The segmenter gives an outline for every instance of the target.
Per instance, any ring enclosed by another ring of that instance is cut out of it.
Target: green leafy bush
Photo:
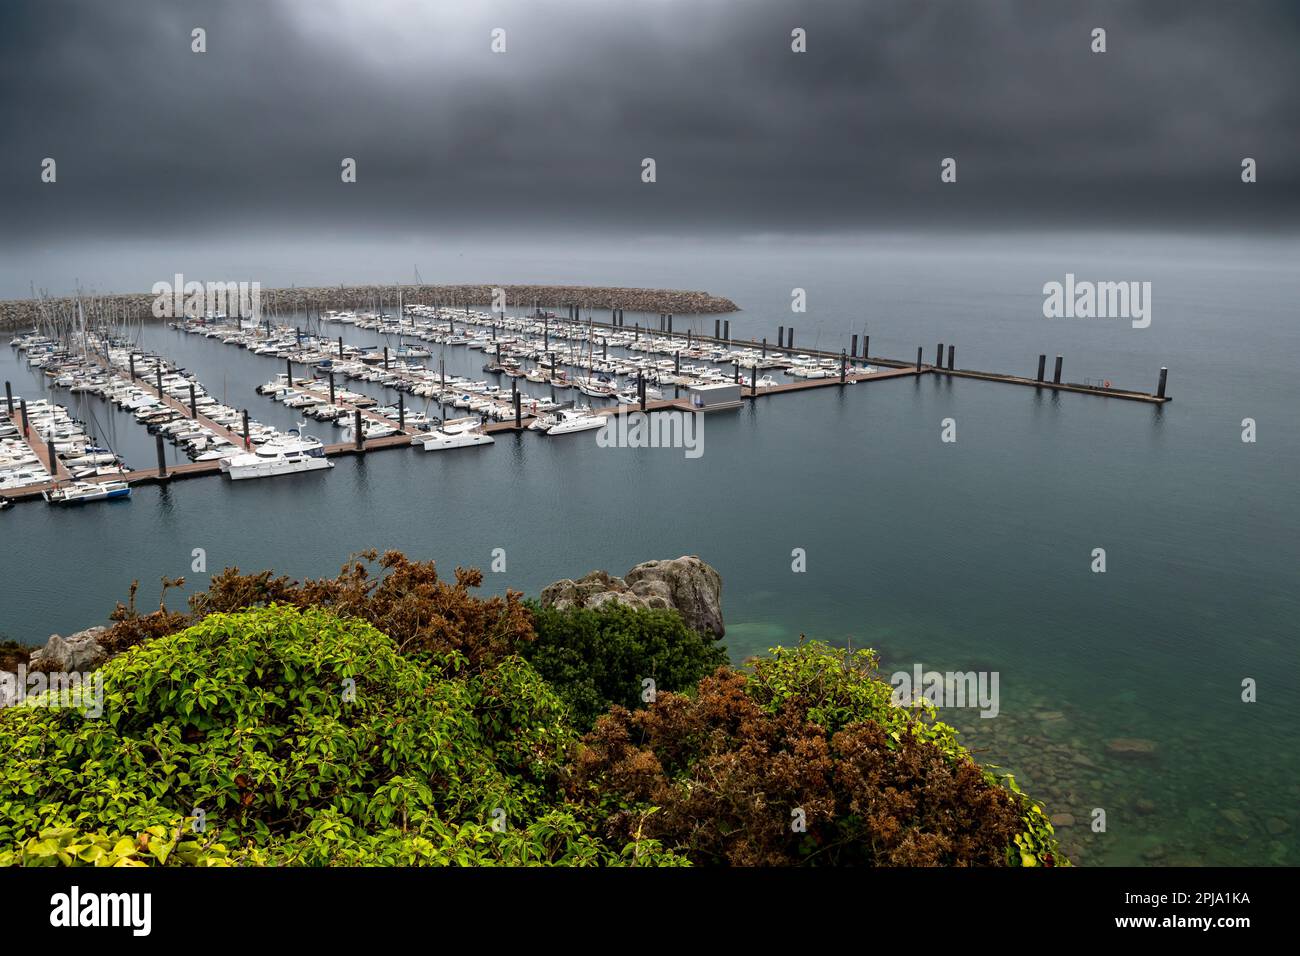
[[[574,736],[563,704],[525,661],[512,657],[471,673],[465,658],[451,651],[429,668],[399,654],[392,640],[362,621],[275,605],[237,614],[213,614],[177,635],[149,640],[104,666],[104,717],[95,721],[73,710],[29,706],[0,712],[0,862],[169,862],[143,848],[175,843],[178,862],[293,863],[315,865],[341,863],[619,863],[625,844],[607,845],[590,834],[559,796],[559,783]],[[636,862],[676,862],[647,841],[631,850]]]
[[[656,692],[689,690],[702,678],[727,661],[725,649],[712,637],[693,632],[676,612],[664,610],[644,610],[609,604],[599,609],[576,608],[559,610],[530,603],[536,637],[520,647],[520,651],[572,709],[573,722],[585,732],[614,703],[631,709],[641,706],[645,679],[653,680]]]

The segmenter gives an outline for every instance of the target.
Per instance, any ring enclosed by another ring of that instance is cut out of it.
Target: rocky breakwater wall
[[[670,313],[677,315],[716,314],[738,311],[736,304],[729,299],[698,291],[582,286],[460,284],[456,285],[370,285],[259,290],[262,314],[285,314],[308,309],[315,311],[382,307],[395,309],[398,303],[455,306],[489,306],[496,288],[504,290],[509,309],[531,308],[535,300],[543,309],[565,312],[571,304],[586,310],[609,310],[617,307],[631,312]],[[74,313],[79,299],[72,297],[0,301],[0,329],[28,329],[45,317],[65,316]],[[138,319],[153,318],[154,293],[91,295],[79,297],[83,308],[91,314]]]
[[[634,608],[676,610],[693,630],[720,638],[725,634],[721,603],[721,577],[716,570],[696,556],[683,556],[675,559],[648,561],[637,565],[622,577],[613,576],[604,571],[594,571],[577,580],[565,579],[549,585],[541,594],[541,605],[563,610],[572,607],[598,608],[608,604],[619,604]]]

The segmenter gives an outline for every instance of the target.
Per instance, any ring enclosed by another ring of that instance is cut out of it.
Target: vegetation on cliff
[[[775,651],[742,672],[726,666],[716,640],[693,633],[674,612],[624,608],[545,610],[517,596],[477,598],[478,572],[457,570],[454,582],[440,581],[431,563],[371,553],[332,579],[305,582],[228,570],[191,599],[188,613],[120,606],[105,641],[119,654],[102,667],[104,713],[98,720],[36,701],[0,712],[0,865],[750,865],[1062,865],[1046,816],[1009,782],[978,766],[931,709],[895,708],[870,652],[846,653],[815,642]]]

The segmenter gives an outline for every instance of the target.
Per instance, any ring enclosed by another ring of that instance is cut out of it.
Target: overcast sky
[[[1065,3],[1024,0],[773,2],[766,0],[550,0],[450,2],[271,0],[265,3],[201,3],[182,0],[7,0],[0,10],[0,241],[13,256],[33,242],[48,250],[75,239],[188,241],[199,235],[357,235],[399,230],[609,230],[616,234],[736,234],[1030,226],[1264,230],[1300,224],[1300,2],[1147,0]],[[1242,185],[1239,166],[1246,155],[1259,161],[1259,184]],[[957,159],[957,184],[940,183],[940,161]],[[343,157],[357,159],[358,183],[339,181]],[[657,160],[657,183],[641,183],[642,158]],[[1107,53],[1089,50],[1094,27],[1107,29]],[[57,183],[39,180],[44,157],[57,160]],[[207,53],[190,52],[194,27],[206,29]],[[807,30],[807,54],[790,51],[795,27]],[[491,52],[492,28],[505,29],[506,53]]]

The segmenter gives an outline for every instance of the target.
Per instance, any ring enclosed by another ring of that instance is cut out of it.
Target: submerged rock
[[[665,609],[677,611],[691,629],[721,637],[726,633],[721,607],[721,578],[717,571],[696,556],[683,556],[675,559],[647,561],[637,565],[621,578],[602,571],[594,571],[577,580],[565,579],[547,586],[541,593],[541,605],[562,610],[574,607],[598,608],[612,603],[640,609]]]
[[[28,666],[33,671],[56,672],[84,672],[94,670],[108,658],[108,652],[97,641],[108,629],[103,626],[96,626],[65,637],[55,634],[50,636],[45,646],[32,653]]]
[[[1107,742],[1107,753],[1111,755],[1133,759],[1151,759],[1155,757],[1157,748],[1154,741],[1138,738],[1117,738]]]

